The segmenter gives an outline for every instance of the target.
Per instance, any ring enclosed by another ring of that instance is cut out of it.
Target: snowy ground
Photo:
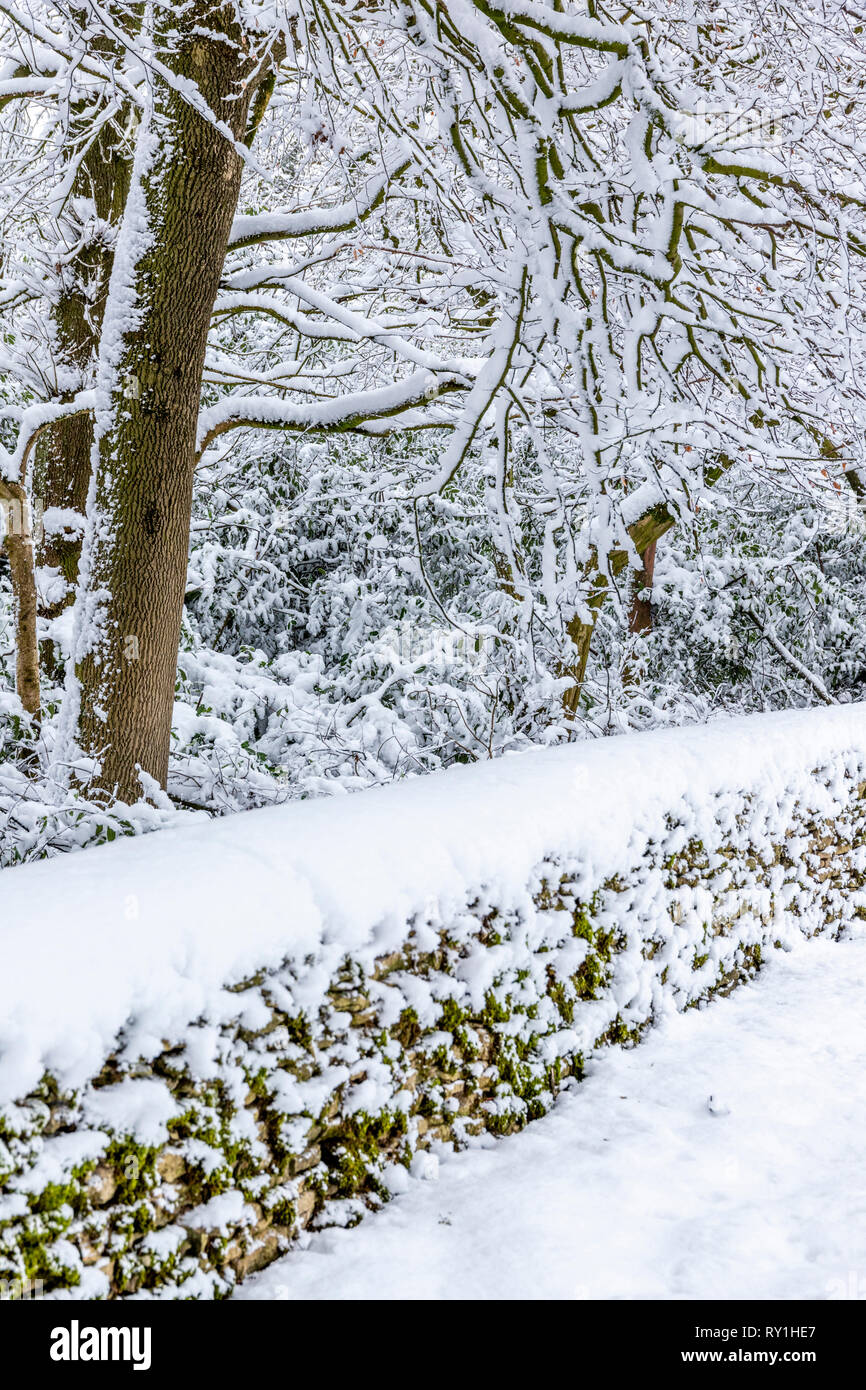
[[[478,1150],[443,1157],[436,1180],[407,1181],[406,1191],[355,1229],[315,1233],[306,1249],[288,1256],[242,1286],[236,1297],[265,1299],[690,1298],[866,1298],[866,930],[856,927],[846,942],[805,941],[790,955],[777,954],[755,982],[703,1010],[672,1017],[631,1052],[610,1051],[595,1063],[585,1083],[563,1098],[552,1113],[520,1134]]]

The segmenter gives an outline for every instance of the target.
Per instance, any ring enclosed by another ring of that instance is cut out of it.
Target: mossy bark
[[[587,605],[590,613],[590,621],[586,622],[577,613],[566,628],[576,651],[575,660],[563,667],[562,673],[571,677],[574,683],[563,694],[563,705],[567,717],[572,719],[578,710],[596,619],[607,594],[610,582],[616,579],[629,565],[629,556],[625,550],[615,550],[608,556],[608,572],[604,573],[598,567],[592,581]],[[648,551],[654,553],[657,542],[675,523],[675,517],[664,505],[655,508],[629,528],[629,534],[639,555],[644,558],[644,571],[638,573],[638,581],[645,570]]]
[[[28,500],[23,486],[0,480],[0,503],[4,516],[4,545],[9,561],[14,607],[14,628],[16,636],[16,689],[24,709],[29,714],[38,716],[41,704],[39,663],[37,639],[37,598],[33,547]]]
[[[6,551],[9,557],[15,615],[17,689],[26,710],[34,715],[40,708],[40,655],[37,644],[37,619],[56,617],[73,599],[81,545],[80,536],[32,528],[34,509],[62,508],[84,513],[90,473],[93,422],[85,412],[60,418],[40,431],[34,452],[33,474],[28,493],[27,478],[5,485],[0,496],[7,513]],[[92,102],[80,102],[71,108],[69,136],[87,143],[70,188],[70,206],[79,198],[92,202],[95,217],[89,227],[66,228],[66,241],[77,245],[74,254],[55,263],[56,292],[51,316],[55,374],[60,402],[69,401],[84,383],[95,358],[112,254],[104,225],[119,221],[128,188],[131,162],[123,157],[116,124],[104,120],[91,139],[95,115]],[[35,573],[37,565],[56,569],[66,582],[66,594],[48,603],[40,603]],[[108,4],[113,23],[122,30],[139,27],[141,5],[119,9]],[[118,40],[107,34],[93,37],[92,49],[108,58],[117,56]],[[55,658],[52,642],[43,642],[41,658],[54,674]],[[72,10],[72,16],[83,28],[89,22],[86,10]],[[15,74],[20,77],[31,75],[26,63]]]
[[[608,555],[606,572],[601,571],[594,551],[590,568],[594,571],[587,603],[589,622],[576,613],[567,625],[566,630],[575,648],[575,659],[561,667],[560,674],[571,677],[573,683],[562,696],[566,718],[573,719],[578,710],[596,619],[607,595],[609,586],[629,565],[629,554],[624,550],[614,550]],[[651,553],[654,561],[655,548],[659,539],[676,524],[676,515],[663,503],[651,509],[628,528],[628,534],[642,562],[645,579],[647,566],[646,556]],[[704,487],[713,487],[735,461],[727,454],[719,454],[713,464],[705,468],[703,477]],[[649,583],[652,577],[650,566]]]
[[[77,727],[74,743],[100,766],[90,785],[130,802],[142,795],[140,769],[165,787],[188,547],[197,420],[207,334],[244,167],[236,143],[245,137],[252,99],[268,73],[249,56],[249,46],[229,7],[218,8],[197,0],[185,9],[160,17],[154,45],[161,63],[197,89],[221,129],[164,79],[154,78],[152,107],[141,134],[118,250],[127,274],[114,276],[104,326],[98,383],[110,405],[97,414],[87,532],[83,557],[75,677],[70,689]]]
[[[633,582],[632,598],[629,616],[629,630],[633,635],[650,632],[653,626],[652,600],[651,598],[657,541],[653,540],[641,554],[642,568],[636,572]]]
[[[82,199],[96,214],[83,225],[77,220],[66,238],[78,243],[74,254],[54,267],[56,282],[52,316],[55,372],[59,383],[58,400],[67,401],[87,385],[95,364],[113,256],[113,242],[107,230],[121,221],[129,187],[132,164],[127,145],[132,110],[125,106],[113,120],[106,119],[104,108],[95,112],[102,124],[93,136],[94,114],[92,103],[80,103],[72,108],[70,136],[87,143],[71,186],[71,203]],[[61,418],[42,432],[35,449],[32,494],[44,512],[57,508],[84,515],[90,482],[93,422],[89,412]],[[50,619],[59,615],[74,599],[81,547],[81,532],[46,529],[34,537],[36,565],[57,571],[66,584],[65,592],[39,604],[39,617]],[[142,6],[107,6],[113,23],[119,30],[138,30]],[[92,49],[109,60],[118,57],[119,40],[104,34],[93,38]],[[45,641],[40,652],[45,669],[56,675],[53,643]],[[87,25],[87,11],[72,11],[78,24]]]

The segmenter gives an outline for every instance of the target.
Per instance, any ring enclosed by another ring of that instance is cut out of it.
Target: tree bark
[[[642,568],[634,575],[632,600],[629,617],[629,631],[633,634],[652,632],[653,622],[652,601],[651,597],[657,540],[653,540],[642,553]],[[645,592],[649,593],[649,597],[640,597]]]
[[[573,683],[564,693],[562,700],[566,719],[574,719],[578,709],[597,615],[605,600],[610,581],[618,576],[629,564],[629,554],[624,550],[616,550],[609,553],[607,573],[601,571],[597,557],[593,552],[592,567],[595,571],[587,604],[590,620],[585,623],[577,613],[565,627],[575,649],[575,660],[561,667],[560,674],[570,677]],[[643,560],[643,572],[646,572],[646,555],[651,548],[653,565],[657,541],[676,524],[676,515],[669,510],[666,504],[661,503],[648,511],[628,528],[628,533],[638,554]],[[704,470],[704,485],[713,487],[733,465],[733,458],[726,454],[719,454],[715,462]]]
[[[566,628],[576,651],[576,659],[562,668],[562,674],[570,677],[574,683],[564,691],[563,705],[567,719],[573,719],[577,712],[588,661],[592,637],[598,613],[606,597],[610,581],[608,576],[598,568],[591,586],[587,605],[590,612],[590,621],[585,623],[577,613]],[[645,573],[647,552],[651,551],[654,560],[656,543],[675,523],[675,517],[663,504],[648,512],[629,528],[629,534],[639,555],[644,556],[644,570],[638,574]],[[629,557],[625,550],[617,550],[610,553],[608,560],[609,575],[614,579],[628,567]]]
[[[48,513],[48,520],[36,539],[36,564],[41,570],[54,571],[64,586],[63,591],[39,600],[39,614],[46,619],[54,619],[73,601],[81,548],[81,540],[90,476],[93,430],[91,418],[83,412],[67,419],[61,418],[46,431],[36,446],[32,490],[43,514]],[[61,530],[53,522],[52,513],[58,510],[77,513],[81,518],[81,531],[67,525]],[[48,673],[56,673],[57,664],[53,641],[47,640],[41,644],[41,654]]]
[[[55,266],[56,285],[52,319],[59,401],[67,401],[87,385],[96,361],[114,250],[105,229],[120,222],[128,193],[132,166],[119,125],[130,123],[131,110],[127,108],[114,123],[105,122],[102,110],[95,113],[103,122],[94,138],[89,133],[94,121],[93,107],[81,105],[72,110],[72,133],[88,143],[72,183],[70,207],[80,200],[92,205],[96,217],[83,225],[74,210],[60,230],[76,252]],[[31,493],[50,521],[35,537],[37,567],[54,572],[65,588],[39,604],[40,618],[55,618],[74,600],[91,469],[93,421],[86,413],[59,419],[42,433],[35,450]],[[139,29],[140,8],[122,12],[116,5],[107,7],[117,28]],[[81,528],[51,526],[50,514],[54,508],[81,516]],[[118,41],[102,34],[93,40],[93,50],[109,59],[117,56]],[[44,641],[40,652],[47,672],[58,674],[53,642]],[[87,12],[74,13],[79,24],[87,24]]]
[[[190,527],[196,432],[207,333],[240,186],[242,160],[232,140],[163,77],[154,76],[151,107],[139,137],[132,182],[119,237],[103,328],[97,383],[98,399],[88,513],[77,605],[74,673],[68,681],[60,744],[65,760],[79,752],[92,762],[87,784],[130,803],[142,795],[141,771],[165,787]],[[194,82],[213,116],[240,142],[246,132],[250,103],[265,73],[249,56],[249,45],[231,10],[196,1],[184,10],[163,11],[154,45],[159,62],[183,80]]]
[[[90,479],[92,420],[84,412],[62,418],[41,430],[35,448],[32,480],[28,496],[26,470],[18,483],[4,484],[0,491],[7,522],[5,548],[9,557],[15,616],[17,689],[27,711],[36,714],[40,706],[40,654],[37,631],[37,619],[56,617],[73,599],[81,545],[81,530],[32,527],[33,511],[71,510],[83,517]],[[123,157],[111,126],[103,121],[94,138],[88,135],[96,117],[91,103],[78,103],[70,112],[70,139],[80,138],[86,145],[71,186],[69,204],[74,210],[77,199],[92,202],[95,219],[85,228],[74,213],[63,220],[54,273],[57,287],[51,316],[56,355],[53,362],[59,402],[69,401],[83,384],[94,360],[113,253],[102,226],[119,220],[128,189],[132,161]],[[41,603],[36,576],[37,566],[55,570],[66,590],[49,602]],[[121,10],[110,2],[107,7],[117,28],[139,28],[141,5]],[[112,35],[95,35],[91,48],[106,57],[117,56],[118,42]],[[41,659],[54,674],[57,663],[52,642],[42,642]],[[72,15],[82,27],[89,23],[86,10],[76,9]],[[62,234],[76,250],[70,258],[63,254]],[[15,75],[29,77],[29,68],[24,64]]]
[[[16,636],[16,689],[25,712],[38,717],[41,705],[39,659],[37,637],[37,599],[32,535],[29,505],[25,490],[22,486],[0,480],[0,503],[4,516],[4,545],[9,560],[14,606],[14,628]]]

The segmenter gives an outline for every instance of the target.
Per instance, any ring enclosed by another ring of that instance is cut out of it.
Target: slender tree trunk
[[[36,540],[35,560],[42,578],[39,606],[40,618],[55,619],[73,602],[77,578],[86,503],[89,484],[93,431],[91,418],[84,413],[56,422],[44,435],[36,447],[32,489],[45,521]],[[47,674],[55,676],[60,672],[54,641],[45,638],[40,644],[40,655]],[[75,517],[80,517],[80,524],[76,526]]]
[[[587,604],[591,620],[586,622],[577,614],[566,627],[575,649],[575,660],[562,668],[562,674],[569,676],[573,683],[563,693],[563,706],[567,718],[573,719],[579,707],[580,696],[585,677],[593,633],[598,614],[606,598],[610,580],[596,567]],[[651,555],[649,566],[650,584],[657,542],[675,523],[675,519],[665,506],[658,506],[629,528],[629,534],[645,564],[637,577],[638,586],[647,572],[647,556]],[[625,550],[612,551],[608,560],[610,574],[614,579],[627,568],[630,558]],[[630,631],[648,630],[633,628],[635,609],[633,604],[630,617]],[[650,613],[648,626],[652,626]]]
[[[565,627],[574,648],[574,658],[562,666],[560,674],[569,677],[572,683],[563,693],[562,702],[566,719],[573,719],[577,713],[586,672],[595,622],[607,592],[608,580],[601,572],[597,572],[592,582],[587,605],[591,621],[585,621],[576,613]]]
[[[14,605],[18,692],[28,712],[38,713],[40,700],[40,655],[48,670],[57,673],[53,642],[45,641],[38,648],[37,619],[57,617],[74,597],[91,463],[92,423],[88,415],[66,416],[39,432],[29,493],[26,476],[0,490],[7,523],[5,547],[9,556]],[[55,291],[51,320],[58,400],[69,401],[84,384],[95,359],[112,255],[106,226],[119,221],[128,188],[131,163],[123,154],[116,127],[104,121],[93,138],[94,109],[91,103],[81,103],[70,112],[70,138],[80,138],[85,144],[59,228],[58,259],[53,268]],[[117,28],[139,28],[142,5],[120,9],[109,0],[107,7]],[[118,41],[106,34],[93,38],[92,49],[109,58],[117,55]],[[50,582],[50,598],[42,602],[36,575],[39,568]],[[62,512],[79,514],[81,526],[60,525]],[[75,208],[81,203],[95,214],[83,225]],[[48,526],[32,528],[32,517],[48,511]],[[85,28],[88,12],[77,8],[72,15]],[[29,76],[26,64],[17,75]]]
[[[112,240],[107,229],[120,223],[128,193],[132,163],[127,147],[132,111],[126,108],[113,122],[104,121],[94,138],[88,136],[95,117],[92,107],[78,106],[72,113],[72,128],[87,145],[74,177],[68,209],[59,227],[60,239],[76,249],[71,256],[62,258],[54,268],[55,286],[52,323],[59,401],[67,401],[90,382],[96,360],[113,256]],[[91,468],[93,421],[88,414],[63,417],[42,433],[35,450],[32,491],[46,521],[36,538],[36,563],[49,590],[40,596],[39,617],[46,619],[56,618],[74,600]],[[138,29],[141,13],[109,6],[116,26]],[[48,639],[41,644],[41,657],[47,673],[58,674],[54,644]],[[93,48],[108,59],[116,57],[117,42],[101,35]],[[86,24],[87,12],[79,11],[76,16],[80,24]],[[83,222],[76,210],[79,205],[87,209]],[[78,528],[71,513],[81,518]]]
[[[606,598],[610,580],[624,571],[630,561],[626,550],[611,551],[608,557],[608,575],[599,570],[597,557],[593,555],[594,576],[591,581],[588,601],[589,621],[585,622],[577,613],[565,627],[575,649],[574,660],[562,666],[560,674],[570,677],[573,684],[566,689],[562,698],[565,717],[572,720],[577,712],[597,616]],[[651,587],[656,545],[661,537],[676,524],[676,516],[663,504],[659,504],[642,516],[627,529],[638,555],[643,559],[643,567],[638,576],[649,574],[649,581],[643,587]],[[733,460],[728,454],[719,454],[715,462],[704,470],[704,484],[710,488],[733,466]],[[651,626],[651,611],[648,615],[648,626]],[[647,554],[652,557],[647,569]]]
[[[40,679],[37,637],[37,601],[32,533],[28,500],[23,487],[0,480],[0,507],[3,513],[5,535],[4,544],[9,561],[14,603],[14,628],[16,636],[16,689],[26,713],[38,716],[40,711]]]
[[[163,78],[154,77],[151,107],[139,137],[131,187],[120,232],[103,327],[97,385],[98,396],[88,514],[77,603],[74,673],[68,680],[59,755],[67,760],[78,751],[98,766],[89,784],[129,802],[142,795],[141,771],[165,787],[190,526],[196,430],[207,333],[240,186],[242,160],[232,140]],[[242,141],[247,125],[249,106],[263,73],[247,55],[250,47],[229,10],[195,2],[164,17],[154,45],[159,61],[181,78],[194,81],[214,117]]]
[[[629,617],[629,630],[633,635],[650,632],[653,626],[652,600],[651,596],[657,543],[655,539],[647,546],[642,555],[642,568],[634,575],[632,600]],[[644,593],[648,593],[648,597],[640,597]]]

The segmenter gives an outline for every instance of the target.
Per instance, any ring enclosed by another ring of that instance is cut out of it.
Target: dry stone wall
[[[406,922],[404,948],[373,960],[347,954],[337,974],[320,979],[315,961],[291,961],[226,988],[222,1016],[199,1019],[176,1038],[158,1039],[147,1055],[129,1055],[123,1035],[99,1073],[75,1093],[63,1093],[47,1074],[36,1091],[0,1111],[0,1277],[7,1295],[33,1290],[80,1299],[145,1295],[191,1298],[229,1296],[235,1283],[287,1251],[305,1227],[353,1223],[404,1188],[408,1173],[422,1174],[439,1144],[462,1147],[483,1131],[504,1137],[549,1110],[561,1088],[580,1079],[590,1055],[609,1045],[632,1046],[661,1013],[697,1006],[749,977],[772,950],[787,947],[799,933],[836,932],[864,910],[866,772],[859,757],[849,754],[797,777],[770,805],[755,795],[725,790],[712,806],[673,805],[654,835],[636,836],[630,870],[598,882],[580,852],[537,864],[519,900],[500,901],[494,886],[467,883],[464,909],[443,922],[419,914]]]

